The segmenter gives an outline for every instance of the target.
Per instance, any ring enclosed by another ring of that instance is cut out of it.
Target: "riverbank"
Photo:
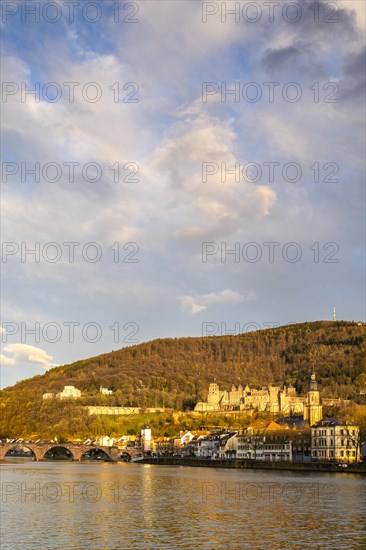
[[[330,463],[312,462],[306,463],[284,462],[269,462],[250,460],[244,460],[234,459],[230,460],[224,459],[213,460],[209,459],[193,458],[167,457],[153,458],[148,457],[139,462],[145,464],[203,467],[225,468],[248,469],[286,470],[297,471],[344,473],[354,473],[366,475],[366,463],[348,464],[347,467],[343,467],[336,463]]]

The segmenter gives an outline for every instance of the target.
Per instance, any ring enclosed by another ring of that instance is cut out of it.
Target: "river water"
[[[365,522],[366,488],[365,479],[357,475],[341,473],[335,474],[238,470],[98,462],[33,462],[22,459],[8,459],[0,464],[2,497],[1,512],[1,550],[28,549],[212,549],[345,549],[366,547]]]

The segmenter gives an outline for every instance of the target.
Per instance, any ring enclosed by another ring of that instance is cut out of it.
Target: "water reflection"
[[[138,464],[30,462],[8,461],[0,465],[2,488],[2,550],[20,548],[130,549],[137,548],[236,548],[299,548],[361,548],[365,543],[363,519],[366,492],[364,480],[360,476],[348,474],[318,474],[283,472],[171,467]]]

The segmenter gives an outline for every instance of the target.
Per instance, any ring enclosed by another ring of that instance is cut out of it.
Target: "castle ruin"
[[[210,383],[208,393],[207,402],[199,402],[196,404],[195,411],[203,412],[228,411],[237,408],[241,410],[250,409],[254,409],[259,411],[276,413],[280,412],[289,415],[303,414],[305,397],[298,396],[295,388],[290,385],[285,386],[281,388],[278,386],[266,386],[259,389],[250,388],[248,384],[244,386],[240,385],[237,386],[233,385],[230,391],[224,390],[220,390],[218,384]]]

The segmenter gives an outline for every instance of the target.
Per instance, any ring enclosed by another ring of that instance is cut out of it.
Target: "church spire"
[[[310,391],[317,391],[318,389],[314,367],[313,366],[313,371],[311,375],[310,383],[309,387]]]

